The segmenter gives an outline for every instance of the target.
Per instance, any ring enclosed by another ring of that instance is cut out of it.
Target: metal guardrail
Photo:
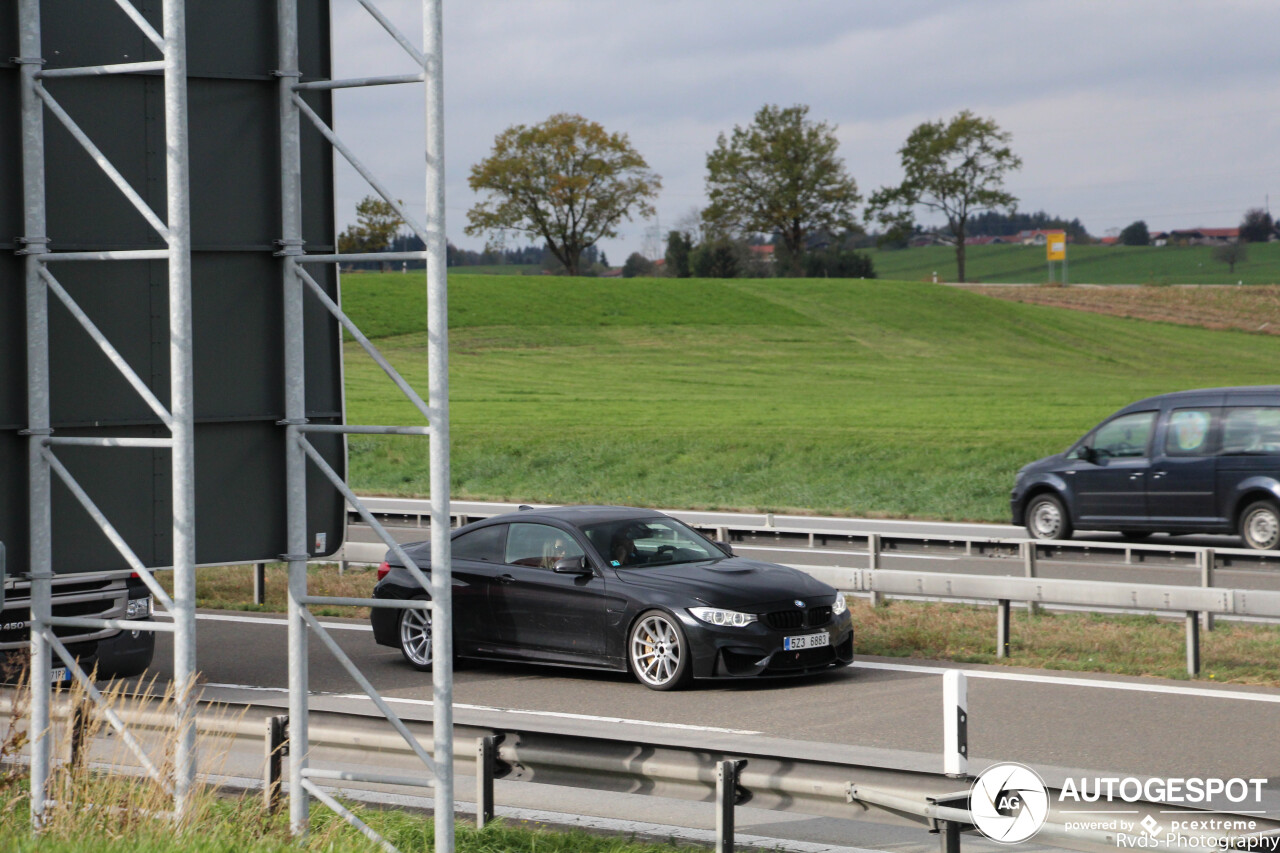
[[[917,826],[942,835],[943,853],[960,853],[960,831],[973,829],[968,800],[973,777],[884,761],[884,753],[828,744],[668,733],[643,741],[629,735],[584,734],[562,723],[543,720],[498,725],[461,710],[454,721],[455,772],[475,777],[477,815],[481,823],[494,814],[493,781],[524,782],[714,803],[721,832],[717,849],[732,850],[733,807],[746,804],[759,809],[856,820],[870,818],[881,822]],[[311,707],[308,721],[309,780],[344,789],[367,791],[427,783],[413,749],[383,718],[370,714]],[[277,801],[282,781],[282,756],[287,755],[287,721],[272,704],[200,702],[196,725],[204,735],[233,741],[264,759],[264,793],[269,804]],[[1077,818],[1052,809],[1036,840],[1049,845],[1089,851],[1115,851],[1115,834],[1066,827]],[[114,710],[130,729],[162,735],[172,731],[173,721],[153,708],[154,700],[124,698]],[[1148,815],[1160,821],[1164,802],[1100,800],[1089,805],[1100,822],[1111,812],[1136,825]],[[84,728],[83,713],[95,713],[64,698],[54,703],[53,723]],[[425,720],[404,720],[422,750],[433,750],[432,724]],[[1258,833],[1280,832],[1280,821],[1251,815]],[[1207,849],[1193,839],[1185,844],[1152,843],[1156,849]],[[0,694],[0,714],[13,711],[12,690]],[[1178,805],[1181,812],[1225,815]],[[85,762],[83,754],[66,756],[69,762]],[[1051,803],[1058,803],[1057,788],[1050,785]],[[1254,835],[1237,834],[1241,844]]]

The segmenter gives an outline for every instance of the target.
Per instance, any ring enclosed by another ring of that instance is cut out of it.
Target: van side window
[[[1092,442],[1092,448],[1098,458],[1138,458],[1147,456],[1147,448],[1157,412],[1141,412],[1118,417],[1099,427]]]
[[[1225,410],[1223,418],[1222,455],[1280,455],[1280,407],[1253,406],[1249,407],[1233,407]]]
[[[1175,457],[1198,456],[1209,456],[1214,454],[1215,450],[1214,430],[1215,410],[1210,408],[1200,409],[1175,409],[1170,413],[1165,438],[1165,455]]]

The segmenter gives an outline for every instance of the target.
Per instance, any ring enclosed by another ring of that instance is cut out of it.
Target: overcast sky
[[[1246,209],[1280,197],[1280,6],[1276,0],[891,0],[444,0],[447,230],[453,244],[479,250],[484,240],[463,235],[467,211],[477,200],[465,182],[470,167],[489,153],[496,134],[514,123],[534,124],[557,112],[575,112],[625,134],[664,181],[657,208],[663,232],[704,203],[705,158],[719,133],[747,123],[764,103],[810,105],[810,117],[836,124],[842,156],[864,195],[901,179],[897,150],[915,125],[970,109],[1012,132],[1012,147],[1025,164],[1008,182],[1022,209],[1080,219],[1096,237],[1143,218],[1152,229],[1235,226]],[[422,87],[384,87],[336,93],[337,132],[422,215]],[[401,50],[354,0],[333,0],[334,76],[399,73],[413,69]],[[619,238],[601,244],[614,266],[644,245],[656,222],[623,222]],[[369,189],[343,162],[338,166],[338,226],[354,221],[354,205]],[[379,6],[421,44],[419,0],[378,0]]]

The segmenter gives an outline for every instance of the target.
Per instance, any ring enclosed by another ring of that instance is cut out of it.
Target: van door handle
[[[1162,478],[1166,475],[1167,471],[1159,471],[1152,474],[1152,479],[1158,479]]]
[[[512,584],[515,580],[514,576],[508,574],[504,574],[498,577],[499,582],[503,584]]]
[[[1143,473],[1139,472],[1138,473],[1134,473],[1130,475],[1129,480],[1136,480],[1140,479],[1143,475]]]

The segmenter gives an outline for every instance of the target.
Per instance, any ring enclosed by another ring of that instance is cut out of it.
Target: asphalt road
[[[1213,686],[1100,676],[1075,676],[993,667],[965,667],[975,676],[969,679],[970,747],[973,758],[1018,761],[1038,766],[1076,768],[1144,775],[1280,777],[1280,690]],[[465,706],[534,711],[552,715],[582,715],[759,733],[776,737],[938,754],[942,743],[941,666],[937,662],[858,658],[854,666],[803,679],[699,684],[689,691],[667,694],[651,692],[627,676],[526,665],[466,663],[455,674],[455,702]],[[287,686],[286,631],[282,620],[255,615],[202,613],[198,625],[198,666],[207,683],[283,689]],[[364,621],[326,619],[336,640],[384,696],[419,701],[431,699],[430,677],[408,668],[397,650],[375,645]],[[311,642],[311,690],[320,693],[355,693],[359,689],[315,638]],[[169,677],[170,638],[159,636],[154,673]]]

